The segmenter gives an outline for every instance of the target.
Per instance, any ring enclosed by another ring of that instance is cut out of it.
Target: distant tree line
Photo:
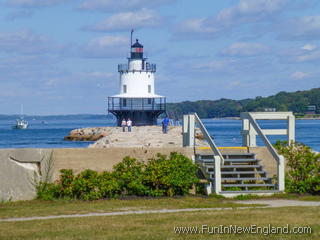
[[[259,96],[254,99],[233,100],[229,99],[210,100],[190,101],[186,101],[178,103],[167,103],[167,112],[171,118],[180,118],[184,114],[192,112],[197,112],[200,118],[237,117],[239,117],[240,112],[255,111],[264,111],[265,108],[274,108],[278,111],[292,111],[296,115],[304,115],[308,105],[315,105],[317,109],[317,113],[320,114],[320,88],[315,88],[307,91],[287,92],[282,91],[275,95],[267,97],[263,97]]]

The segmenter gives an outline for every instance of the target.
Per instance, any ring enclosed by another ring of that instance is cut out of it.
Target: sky
[[[197,1],[189,0],[0,0],[0,114],[11,114],[20,113],[20,105],[24,104],[24,113],[31,115],[72,114],[84,113],[105,114],[107,109],[106,97],[119,93],[119,76],[116,64],[125,63],[130,47],[130,31],[134,28],[134,35],[144,46],[149,62],[157,64],[156,83],[156,93],[167,97],[168,102],[190,101],[207,99],[214,100],[222,98],[239,99],[273,95],[280,91],[291,91],[304,90],[319,87],[320,61],[320,0],[225,0],[221,1],[205,0]]]

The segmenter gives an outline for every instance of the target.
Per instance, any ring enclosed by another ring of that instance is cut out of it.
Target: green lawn
[[[24,201],[0,203],[0,218],[21,217],[42,216],[68,214],[79,214],[95,212],[111,212],[116,211],[139,210],[161,209],[196,208],[234,207],[240,206],[241,204],[234,203],[232,199],[217,198],[216,196],[207,197],[205,196],[188,196],[184,197],[177,197],[171,198],[167,197],[163,198],[139,198],[127,200],[121,200],[117,199],[111,200],[86,201],[72,200],[41,201],[41,200]],[[247,196],[242,196],[238,199],[286,199],[310,201],[320,201],[320,196],[288,194],[278,194],[271,197]]]
[[[235,203],[231,200],[225,199],[216,199],[215,197],[187,196],[186,197],[166,198],[141,198],[126,200],[121,200],[117,199],[113,200],[85,201],[74,200],[68,201],[61,200],[53,201],[43,201],[37,200],[13,202],[4,203],[0,204],[0,218],[20,217],[43,216],[54,215],[83,213],[100,212],[125,211],[132,210],[166,209],[189,208],[204,208],[227,207],[233,207],[240,206],[240,204]]]
[[[32,239],[53,239],[57,240],[74,239],[172,239],[239,239],[243,240],[252,239],[320,239],[320,212],[318,207],[290,207],[286,208],[246,209],[240,209],[217,211],[180,213],[152,214],[100,217],[75,218],[69,219],[61,219],[21,222],[0,222],[0,239],[21,239],[25,240]],[[203,225],[214,226],[227,225],[233,224],[240,226],[247,226],[254,224],[262,227],[271,224],[274,226],[284,226],[289,223],[292,226],[311,226],[313,234],[284,235],[286,234],[265,236],[263,235],[252,235],[246,234],[236,235],[232,234],[228,235],[190,234],[190,235],[174,233],[174,227],[181,226],[199,226]]]

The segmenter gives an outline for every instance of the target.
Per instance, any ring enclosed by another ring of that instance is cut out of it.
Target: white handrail
[[[195,119],[198,124],[199,124],[200,128],[200,129],[204,135],[204,136],[212,150],[213,150],[215,156],[219,156],[221,160],[221,165],[225,164],[224,163],[224,159],[222,154],[221,153],[213,140],[207,130],[198,116],[197,113],[194,113]]]
[[[256,121],[252,116],[251,113],[247,113],[247,119],[248,119],[250,123],[261,138],[272,155],[276,160],[278,162],[280,161],[280,157],[279,155],[273,146],[265,135],[262,130],[259,126]]]

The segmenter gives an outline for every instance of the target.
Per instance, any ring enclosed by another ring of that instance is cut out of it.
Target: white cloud
[[[290,19],[279,26],[279,30],[278,30],[280,33],[279,38],[285,40],[319,40],[320,38],[320,15],[316,16],[306,16],[295,18]]]
[[[297,72],[294,72],[291,76],[293,79],[298,80],[304,79],[309,77],[310,75],[310,74],[299,71],[295,71]]]
[[[149,7],[156,6],[167,3],[173,2],[175,0],[86,0],[81,2],[79,9],[85,10],[102,11],[111,12],[129,10],[135,9],[139,9],[142,7]]]
[[[100,58],[108,58],[117,57],[122,55],[126,53],[126,48],[129,48],[129,40],[127,37],[119,36],[105,36],[92,39],[84,46],[84,48],[83,53],[85,57]]]
[[[281,10],[285,7],[289,0],[240,0],[239,4],[229,8],[223,9],[225,10],[220,11],[216,17],[217,21],[221,22],[225,22],[232,25],[237,22],[247,22],[256,21],[269,16],[269,15]]]
[[[0,32],[0,52],[12,53],[27,54],[35,54],[56,53],[60,53],[64,50],[65,46],[57,44],[50,39],[44,35],[37,34],[30,30],[20,30],[15,32]]]
[[[298,62],[306,62],[319,61],[320,59],[320,51],[318,50],[319,51],[314,51],[307,54],[303,54],[296,56],[295,60]]]
[[[307,44],[303,46],[302,49],[303,50],[311,51],[317,48],[317,46],[313,44]]]
[[[236,5],[222,10],[215,16],[204,18],[192,19],[188,19],[179,24],[176,28],[177,34],[191,34],[198,33],[205,35],[217,35],[223,33],[232,29],[232,28],[241,24],[247,24],[256,23],[265,20],[270,21],[271,16],[273,16],[280,11],[284,9],[288,2],[288,0],[240,0],[240,2]]]
[[[192,19],[188,19],[186,20],[178,26],[177,30],[180,32],[190,33],[199,34],[212,34],[221,31],[221,27],[208,24],[206,24],[207,18],[196,18]]]
[[[317,47],[316,45],[306,44],[301,48],[297,49],[291,48],[285,49],[283,50],[278,54],[282,62],[298,63],[311,62],[316,62],[320,61],[320,51]]]
[[[43,7],[55,5],[66,2],[70,1],[72,0],[8,0],[4,2],[5,4],[5,5],[17,7]]]
[[[113,15],[107,18],[101,22],[96,24],[92,26],[85,27],[84,30],[99,31],[124,31],[132,29],[132,28],[151,27],[159,26],[162,22],[162,18],[156,14],[153,10],[146,9],[142,9],[134,12],[124,12]]]
[[[255,56],[257,55],[266,53],[269,49],[268,47],[262,44],[257,43],[243,42],[236,42],[238,43],[234,43],[227,48],[221,51],[221,54],[227,56],[243,57],[248,56]]]
[[[229,60],[215,60],[204,63],[197,64],[193,65],[190,66],[190,69],[195,72],[204,72],[202,73],[209,72],[228,72],[233,66],[233,65],[237,63],[236,60],[231,60],[231,59]]]

